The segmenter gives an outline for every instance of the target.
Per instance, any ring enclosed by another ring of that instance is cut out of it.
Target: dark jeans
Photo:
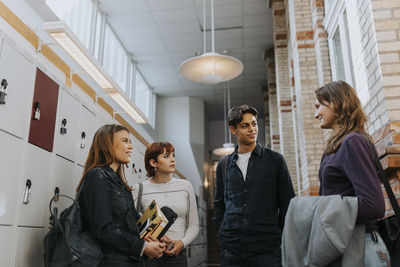
[[[161,258],[153,258],[149,260],[146,260],[145,266],[148,267],[187,267],[186,249],[183,249],[178,255],[174,256],[168,256],[164,254]]]
[[[273,253],[266,253],[258,254],[243,258],[229,251],[230,250],[223,249],[222,254],[222,259],[221,266],[224,267],[281,267],[281,252],[279,248]]]
[[[140,261],[132,259],[127,256],[123,255],[119,255],[115,253],[111,254],[113,255],[104,255],[100,264],[99,267],[117,267],[115,266],[122,267],[144,267],[144,261],[142,257]]]

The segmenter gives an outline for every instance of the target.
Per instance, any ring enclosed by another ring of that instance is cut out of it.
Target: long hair
[[[90,148],[88,156],[85,163],[83,174],[77,187],[76,191],[78,192],[80,187],[84,180],[87,173],[92,169],[96,167],[103,166],[107,166],[113,163],[114,159],[113,149],[112,151],[114,133],[124,130],[128,132],[130,131],[124,126],[113,124],[104,125],[99,128],[94,135],[92,144]],[[128,184],[125,177],[124,172],[124,168],[122,163],[117,170],[117,174],[121,179],[127,189],[130,191],[132,190]]]
[[[164,151],[171,153],[175,151],[173,145],[168,142],[155,142],[153,143],[147,147],[145,154],[145,166],[147,173],[147,177],[154,177],[155,173],[155,169],[150,164],[150,160],[152,159],[157,162],[157,157],[165,152]]]
[[[357,132],[365,135],[371,139],[365,130],[364,127],[367,121],[367,117],[363,111],[360,101],[354,89],[349,84],[344,81],[333,81],[316,90],[316,98],[321,103],[325,101],[332,105],[336,122],[339,127],[338,131],[334,132],[328,141],[324,151],[325,154],[331,154],[336,152],[347,135],[352,132]]]

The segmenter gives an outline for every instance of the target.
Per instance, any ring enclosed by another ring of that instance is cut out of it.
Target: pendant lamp
[[[243,65],[241,61],[233,57],[219,54],[215,52],[214,27],[214,0],[211,0],[211,29],[212,47],[212,51],[207,53],[206,50],[206,35],[205,4],[205,0],[203,0],[203,40],[204,52],[202,55],[191,58],[185,61],[180,65],[179,70],[182,76],[188,79],[196,82],[214,85],[222,82],[234,79],[242,73],[243,69]]]
[[[223,156],[231,154],[234,150],[235,149],[235,145],[231,142],[231,135],[229,131],[228,133],[229,138],[229,142],[228,143],[226,139],[227,133],[227,129],[226,116],[227,112],[226,107],[226,102],[225,98],[226,92],[226,88],[224,88],[224,135],[225,143],[219,148],[213,150],[213,154],[217,156]],[[230,86],[228,81],[227,85],[227,89],[228,93],[227,92],[228,106],[228,112],[230,109]]]

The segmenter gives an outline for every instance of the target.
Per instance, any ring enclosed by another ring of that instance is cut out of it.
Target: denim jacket
[[[267,148],[263,148],[258,142],[256,147],[251,154],[248,164],[246,178],[245,180],[236,162],[238,158],[237,149],[228,157],[228,163],[226,171],[226,184],[224,183],[221,162],[217,165],[216,186],[216,192],[214,202],[214,216],[213,221],[216,226],[221,243],[223,248],[235,253],[242,257],[246,257],[261,253],[273,253],[280,249],[281,232],[283,228],[286,212],[291,198],[295,196],[291,180],[287,166],[282,155]]]
[[[102,248],[103,255],[103,259],[117,259],[129,262],[142,262],[141,253],[145,242],[139,238],[139,231],[136,222],[139,216],[135,209],[131,192],[126,189],[120,178],[113,169],[107,166],[92,168],[85,177],[83,187],[78,199],[81,211],[83,229],[90,229],[95,237],[99,242]]]

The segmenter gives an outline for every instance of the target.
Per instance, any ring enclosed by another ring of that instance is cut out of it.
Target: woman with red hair
[[[171,240],[173,246],[170,250],[166,250],[164,254],[161,258],[153,258],[146,262],[146,266],[156,267],[159,266],[166,266],[187,267],[186,251],[185,248],[194,240],[198,233],[199,229],[198,217],[196,201],[192,186],[189,181],[172,177],[176,169],[175,154],[175,148],[168,142],[155,142],[146,148],[145,159],[145,167],[147,172],[148,180],[143,183],[143,191],[140,204],[142,212],[154,199],[159,207],[167,206],[177,213],[178,217],[169,229],[166,234]],[[135,185],[133,191],[134,199],[138,199],[138,185]]]

